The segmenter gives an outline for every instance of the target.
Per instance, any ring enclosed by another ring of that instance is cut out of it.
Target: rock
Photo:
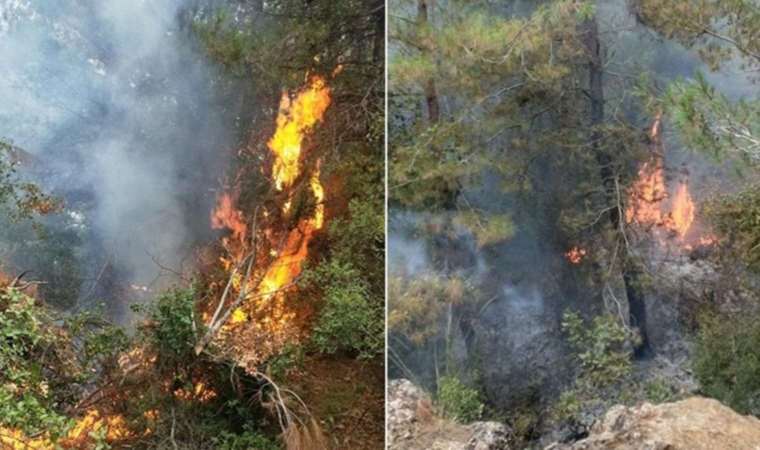
[[[510,450],[511,430],[506,425],[495,422],[475,422],[468,425],[461,424],[436,416],[429,396],[421,389],[406,379],[390,380],[388,387],[387,423],[388,441],[388,449],[393,450]]]
[[[511,431],[506,425],[495,422],[475,422],[468,427],[472,431],[472,435],[464,448],[466,450],[505,450],[510,448],[509,445],[511,437]]]
[[[429,410],[432,415],[432,404],[427,394],[408,380],[402,379],[400,380],[391,380],[388,386],[387,429],[391,446],[396,442],[404,441],[412,438],[420,422],[425,422],[427,418],[419,415],[425,415],[423,411]]]
[[[693,397],[678,402],[655,405],[647,403],[634,407],[615,406],[609,410],[605,416],[592,427],[589,437],[571,444],[552,444],[545,450],[742,450],[760,450],[760,420],[754,417],[740,415],[716,400],[699,397]]]

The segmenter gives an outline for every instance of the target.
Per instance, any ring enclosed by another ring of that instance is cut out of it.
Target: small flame
[[[588,252],[584,249],[576,246],[572,248],[564,254],[566,258],[570,263],[575,264],[580,264]]]
[[[235,201],[230,193],[223,193],[218,197],[216,207],[211,214],[211,225],[213,229],[228,229],[232,231],[232,238],[237,241],[242,242],[247,234],[247,225],[243,218],[242,213],[234,207]]]
[[[671,215],[672,221],[671,229],[677,233],[680,237],[684,237],[691,227],[695,216],[695,207],[693,202],[686,182],[681,182],[678,187],[674,196],[671,207],[672,211]]]
[[[320,181],[321,161],[318,160],[317,167],[310,180],[310,186],[316,201],[315,214],[313,221],[313,225],[315,229],[320,229],[323,227],[324,219],[324,203],[325,196],[324,189]]]

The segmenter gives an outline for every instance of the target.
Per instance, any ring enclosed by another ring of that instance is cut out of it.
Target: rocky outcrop
[[[655,405],[645,403],[636,407],[617,406],[610,409],[604,417],[593,426],[588,437],[572,444],[553,444],[545,450],[744,450],[760,450],[760,420],[754,417],[740,415],[716,400],[696,397],[677,402]]]
[[[495,422],[477,422],[467,425],[456,423],[436,416],[430,398],[424,391],[407,380],[390,380],[388,388],[387,422],[388,444],[389,450],[510,450],[511,431],[506,425]]]

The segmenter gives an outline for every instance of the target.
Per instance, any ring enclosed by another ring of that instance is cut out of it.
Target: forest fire
[[[308,247],[316,232],[323,228],[325,191],[320,178],[320,161],[316,162],[315,167],[310,174],[303,171],[303,140],[322,119],[331,102],[330,89],[321,77],[312,77],[307,86],[292,96],[285,92],[281,98],[276,131],[267,144],[273,157],[272,170],[273,189],[284,192],[274,210],[264,210],[258,228],[248,226],[245,215],[236,206],[237,192],[225,193],[219,197],[216,208],[211,213],[212,228],[231,230],[231,235],[222,242],[229,255],[221,258],[224,270],[230,277],[230,293],[225,301],[233,309],[221,329],[224,338],[248,336],[249,342],[258,341],[257,337],[266,336],[254,352],[259,358],[268,353],[267,347],[276,347],[281,336],[298,334],[293,330],[295,314],[287,309],[284,300],[284,291],[291,288],[301,273],[303,264],[308,255]],[[294,198],[299,194],[297,180],[304,175],[309,177],[307,187],[314,201],[313,211],[309,217],[300,217],[292,229],[282,230],[282,224],[291,213]],[[247,264],[251,265],[250,270],[241,269]],[[257,336],[249,336],[245,334],[253,333]]]
[[[696,207],[689,189],[688,179],[682,177],[673,193],[669,193],[666,181],[663,157],[663,144],[661,136],[661,115],[658,114],[650,130],[650,138],[653,146],[652,157],[641,166],[636,180],[630,190],[625,213],[626,223],[636,223],[649,229],[657,227],[677,236],[680,241],[684,240],[694,224],[696,211]]]
[[[95,434],[103,433],[107,442],[112,443],[135,437],[133,433],[128,429],[125,419],[121,415],[104,416],[96,410],[90,410],[83,417],[79,418],[66,435],[55,442],[46,434],[34,437],[27,436],[20,430],[0,427],[0,444],[2,449],[17,450],[44,450],[94,448],[93,438]]]
[[[322,77],[314,77],[308,87],[299,93],[295,99],[291,99],[287,92],[282,95],[280,106],[280,110],[277,120],[277,129],[274,135],[268,143],[269,148],[275,156],[275,160],[272,170],[276,188],[281,191],[285,188],[290,187],[300,174],[300,161],[304,136],[320,121],[331,102],[330,91]]]

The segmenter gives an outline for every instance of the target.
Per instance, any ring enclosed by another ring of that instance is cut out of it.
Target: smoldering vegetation
[[[210,237],[208,217],[230,150],[238,136],[234,126],[239,111],[220,101],[219,86],[224,82],[202,55],[190,28],[192,18],[212,12],[214,4],[176,0],[146,1],[121,0],[104,2],[91,0],[42,1],[4,0],[0,5],[0,95],[4,105],[0,110],[0,136],[20,148],[26,157],[19,170],[65,202],[65,216],[47,220],[48,234],[59,237],[60,252],[68,255],[51,264],[64,264],[79,279],[70,281],[68,297],[86,305],[105,300],[111,315],[119,321],[125,318],[127,298],[136,298],[176,282],[178,274],[192,267],[194,245]],[[24,266],[24,249],[9,235],[3,245],[16,270],[33,270],[29,276],[44,279],[57,269]]]

